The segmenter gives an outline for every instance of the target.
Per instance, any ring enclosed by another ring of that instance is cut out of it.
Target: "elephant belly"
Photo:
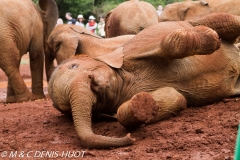
[[[225,44],[223,43],[220,49],[212,54],[208,55],[197,55],[189,57],[182,59],[177,59],[173,61],[158,68],[159,74],[159,84],[163,84],[166,86],[173,87],[184,95],[187,99],[188,106],[200,106],[210,104],[228,97],[235,96],[239,94],[240,88],[239,71],[240,67],[240,60],[238,51],[231,45]]]
[[[183,83],[185,84],[180,85],[176,85],[176,89],[180,91],[185,97],[187,101],[188,106],[201,106],[210,104],[228,97],[233,96],[235,95],[235,91],[233,87],[234,81],[235,80],[224,79],[220,79],[216,80],[215,77],[210,76],[213,79],[202,77],[201,78],[188,82]]]

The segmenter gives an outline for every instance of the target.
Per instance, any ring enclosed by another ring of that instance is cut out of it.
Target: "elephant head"
[[[149,3],[143,1],[135,0],[129,0],[131,1],[124,2],[119,5],[115,8],[110,11],[106,16],[105,21],[105,27],[106,37],[115,37],[121,35],[132,34],[136,34],[145,28],[153,24],[158,23],[158,15],[155,8]]]
[[[122,45],[133,37],[135,35],[130,35],[120,36],[112,38],[105,38],[105,39],[93,33],[85,28],[80,26],[74,25],[62,24],[64,25],[60,25],[56,26],[52,33],[50,35],[47,42],[47,49],[45,53],[45,65],[47,77],[48,81],[51,75],[51,74],[55,67],[54,66],[54,59],[56,59],[58,65],[69,58],[78,54],[83,54],[94,57],[97,56],[109,53],[116,49],[118,47]]]
[[[159,16],[159,20],[160,22],[165,21],[178,21],[191,20],[199,18],[211,13],[212,12],[211,9],[206,1],[202,0],[200,1],[189,1],[177,2],[170,4],[166,5],[163,11]]]
[[[47,79],[49,80],[51,74],[55,67],[54,66],[54,61],[56,58],[57,64],[59,64],[65,60],[69,59],[70,57],[76,55],[74,54],[79,54],[83,53],[81,49],[81,44],[82,38],[78,35],[83,34],[85,34],[93,37],[101,39],[102,38],[93,33],[80,26],[64,24],[60,25],[57,25],[52,32],[48,38],[47,43],[45,55],[45,64]]]
[[[52,105],[64,114],[71,113],[73,117],[75,128],[80,139],[81,144],[86,147],[91,148],[100,148],[119,147],[128,145],[132,144],[135,140],[131,138],[129,134],[122,138],[116,138],[98,135],[94,134],[91,127],[91,119],[92,115],[102,109],[107,103],[111,106],[110,102],[103,100],[106,98],[114,99],[116,90],[113,90],[118,86],[117,80],[118,75],[112,70],[112,67],[117,68],[121,67],[122,63],[122,54],[113,54],[113,56],[109,55],[111,56],[107,56],[105,60],[106,63],[97,60],[97,61],[89,57],[76,56],[65,61],[60,65],[56,69],[53,73],[49,82],[49,94],[53,100],[54,104]],[[102,104],[100,105],[96,102],[102,99]],[[76,72],[79,72],[78,76],[74,76]],[[106,64],[108,61],[111,67]],[[63,88],[68,88],[66,92]],[[109,108],[109,111],[114,110],[114,109]],[[61,82],[61,86],[57,85]],[[62,98],[58,99],[60,95]]]

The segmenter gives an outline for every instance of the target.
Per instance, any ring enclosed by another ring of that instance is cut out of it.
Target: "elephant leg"
[[[205,26],[195,26],[197,27],[193,27],[190,29],[178,29],[169,34],[165,37],[161,43],[162,52],[166,54],[164,55],[168,58],[174,59],[179,58],[183,58],[188,56],[197,55],[203,55],[210,54],[220,48],[221,42],[217,33],[213,30],[212,29]]]
[[[228,41],[234,43],[236,40],[239,35],[240,37],[240,29],[239,31],[240,25],[240,17],[238,16],[233,15],[224,13],[213,13],[199,19],[191,21],[188,22],[194,26],[197,26],[202,25],[207,26],[210,28],[211,28],[217,32],[220,38]]]
[[[8,77],[8,88],[6,100],[7,103],[21,102],[26,101],[33,99],[33,95],[32,94],[28,89],[23,80],[20,74],[18,66],[19,62],[15,64],[10,63],[10,62],[14,62],[14,58],[13,57],[10,61],[9,59],[3,62],[5,63],[2,63],[1,61],[0,66]]]
[[[30,48],[29,52],[30,60],[30,67],[32,79],[32,93],[34,94],[35,98],[36,99],[40,99],[45,98],[45,96],[43,90],[43,71],[44,57],[43,52],[44,54],[43,48],[44,47],[40,48],[35,47],[35,45],[32,45]],[[32,44],[36,44],[34,42],[34,40]]]
[[[7,102],[9,103],[16,102],[16,96],[14,91],[11,85],[10,81],[8,81],[7,92]]]
[[[149,93],[145,92],[141,92],[135,95],[128,101],[124,103],[118,108],[117,115],[118,120],[123,126],[127,128],[141,126],[139,125],[145,124],[149,124],[158,122],[162,120],[170,117],[177,114],[186,107],[186,100],[184,96],[178,92],[173,88],[169,87],[164,87],[166,88],[161,88],[156,90],[156,91]]]

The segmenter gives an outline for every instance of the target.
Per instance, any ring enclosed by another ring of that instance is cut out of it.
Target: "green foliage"
[[[127,1],[129,0],[55,0],[58,6],[59,13],[59,17],[66,21],[65,17],[65,13],[68,12],[69,12],[72,14],[73,18],[77,18],[78,14],[83,14],[84,18],[87,19],[90,15],[94,15],[97,19],[101,16],[105,16],[110,10],[114,8],[118,5],[123,2]],[[147,2],[148,2],[154,6],[157,10],[158,5],[160,5],[164,6],[168,4],[176,2],[182,1],[184,0],[143,0]],[[38,0],[33,0],[33,2],[37,4],[38,2]]]
[[[38,2],[38,0],[33,0],[33,1],[36,5]]]
[[[70,12],[72,14],[73,18],[77,18],[78,13],[79,14],[88,15],[92,13],[93,12],[94,4],[94,0],[73,0],[75,1],[69,0],[56,0],[57,6],[58,4],[59,13],[59,17],[61,17],[64,21],[65,19],[65,14],[66,12]],[[84,17],[86,18],[88,17]]]

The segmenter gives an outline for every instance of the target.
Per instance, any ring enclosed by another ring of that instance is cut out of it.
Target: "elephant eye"
[[[79,64],[75,63],[71,64],[68,66],[68,69],[73,69],[78,68]]]
[[[55,52],[57,52],[59,50],[61,43],[60,42],[56,44],[55,47]]]

